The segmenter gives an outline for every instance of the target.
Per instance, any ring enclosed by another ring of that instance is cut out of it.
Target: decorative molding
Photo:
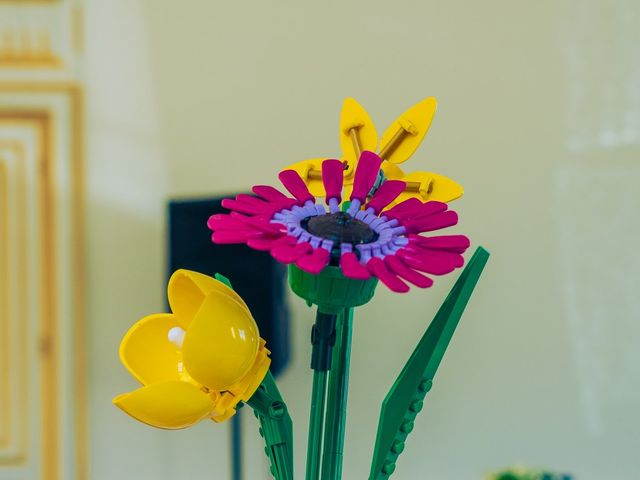
[[[84,215],[84,171],[83,167],[84,131],[82,90],[77,81],[84,48],[83,0],[0,0],[0,202],[0,323],[0,476],[0,480],[20,478],[34,480],[87,480],[88,473],[86,362]],[[8,170],[5,156],[12,156],[13,168]],[[7,203],[2,196],[10,193],[13,198]],[[15,227],[23,230],[17,242]],[[10,225],[4,221],[7,205]]]
[[[42,310],[38,324],[44,338],[53,340],[52,333],[55,329],[57,313],[51,306],[50,296],[55,296],[55,283],[53,279],[53,258],[51,244],[54,240],[53,236],[45,240],[46,236],[45,217],[53,215],[52,206],[44,194],[51,189],[49,175],[39,175],[38,187],[39,205],[41,220],[37,236],[43,238],[40,242],[41,254],[41,267],[39,272],[41,299],[31,298],[31,302],[40,300]],[[41,379],[41,414],[43,419],[53,416],[53,421],[43,421],[41,431],[43,459],[43,479],[55,479],[59,477],[46,473],[57,471],[55,461],[46,453],[48,448],[53,447],[54,453],[57,446],[58,426],[56,401],[58,394],[56,387],[58,383],[56,357],[44,359],[38,373]],[[36,138],[36,151],[32,159],[38,166],[35,171],[47,172],[54,155],[51,149],[50,130],[51,114],[46,111],[6,108],[0,105],[0,129],[24,129],[32,131]],[[0,465],[20,466],[25,464],[29,451],[24,445],[15,452],[0,459]],[[13,377],[18,383],[33,375],[33,370],[25,368],[24,363]],[[27,394],[27,404],[15,406],[26,411],[28,407],[30,394]],[[23,425],[20,435],[23,439],[27,437],[27,430]],[[14,273],[18,274],[23,269],[30,270],[26,264],[22,267],[18,267]],[[34,351],[27,345],[22,345],[24,352]],[[31,323],[22,319],[13,322],[14,324]],[[16,353],[17,364],[22,363]],[[33,338],[34,333],[30,328],[31,333],[28,337]],[[22,289],[28,288],[23,284]],[[26,221],[24,215],[22,221]]]
[[[19,465],[25,462],[28,437],[28,415],[27,411],[28,393],[28,345],[27,291],[26,272],[23,268],[18,270],[12,278],[9,264],[10,258],[15,257],[17,265],[27,265],[27,250],[24,242],[13,242],[16,252],[11,250],[12,243],[9,238],[10,220],[14,218],[19,237],[26,238],[26,169],[27,155],[23,144],[18,141],[0,139],[0,278],[5,286],[0,293],[0,322],[2,363],[0,372],[1,394],[2,437],[0,443],[0,465]],[[12,155],[15,163],[15,175],[10,176],[6,155]],[[17,395],[12,395],[11,382],[12,374],[17,381]],[[15,189],[12,199],[8,193],[10,181]],[[10,215],[9,208],[10,203],[16,206],[14,215]],[[15,306],[9,289],[17,292]],[[8,454],[3,453],[13,448],[13,452]],[[14,433],[14,423],[18,427]],[[17,331],[17,335],[13,335],[13,330]],[[17,342],[11,342],[15,338]]]
[[[16,29],[5,29],[0,36],[0,68],[26,68],[59,69],[63,67],[63,61],[61,57],[52,50],[51,39],[51,32],[43,28],[37,30],[33,30],[26,27]]]
[[[20,78],[28,81],[59,78],[78,78],[78,65],[83,51],[84,35],[83,6],[81,0],[0,0],[0,78]]]
[[[10,298],[8,289],[10,276],[8,262],[9,253],[8,238],[8,215],[9,211],[7,203],[9,196],[8,191],[7,168],[4,160],[0,154],[0,285],[6,287],[0,289],[0,450],[6,448],[11,442],[11,436],[10,415],[12,404],[10,396],[10,352],[11,342],[9,337],[10,333],[9,317],[10,313],[9,304]],[[1,153],[2,145],[0,146]]]
[[[24,454],[5,457],[0,449],[0,478],[3,478],[1,465],[32,465],[36,461],[41,480],[82,480],[87,478],[86,389],[85,323],[83,194],[84,190],[82,159],[83,144],[82,97],[80,89],[73,83],[15,83],[0,83],[0,130],[5,136],[16,128],[28,128],[35,132],[40,153],[35,152],[40,167],[34,170],[37,174],[38,200],[39,298],[31,298],[31,303],[38,303],[40,308],[38,328],[42,336],[37,349],[31,350],[33,358],[41,357],[30,369],[38,372],[39,412],[34,418],[40,418],[38,433],[27,444],[40,443],[36,449],[26,448]],[[61,400],[63,394],[73,398],[73,427],[65,425]],[[72,346],[73,360],[67,363],[72,371],[62,371],[63,357]],[[62,227],[72,240],[73,248],[59,244]],[[63,292],[58,280],[62,274],[70,276],[66,283],[71,290]],[[63,168],[69,180],[69,186],[61,187],[59,170]],[[35,394],[28,394],[22,405],[29,405]],[[25,280],[21,288],[26,298],[29,281]],[[10,137],[0,144],[0,159],[3,146],[12,142]],[[74,459],[74,466],[64,465],[63,459]],[[0,279],[3,271],[2,251],[0,252]],[[33,340],[33,333],[23,333],[23,338]],[[63,385],[71,385],[72,391],[62,391]],[[29,428],[25,428],[23,438],[28,438]],[[0,240],[4,234],[4,226],[0,226]],[[4,320],[0,319],[0,329],[5,328]],[[61,217],[68,218],[67,223],[61,224]],[[32,470],[23,476],[31,478]],[[25,357],[30,349],[24,347]],[[63,307],[72,309],[62,313]],[[62,187],[69,193],[61,194]],[[17,322],[25,326],[30,322]],[[20,362],[29,363],[24,357]],[[66,143],[61,151],[61,142]],[[0,363],[3,369],[8,364]],[[16,375],[23,379],[27,375]]]

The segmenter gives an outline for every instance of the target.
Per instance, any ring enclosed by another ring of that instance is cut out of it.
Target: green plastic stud
[[[399,454],[403,451],[405,446],[404,442],[400,441],[398,441],[393,444],[391,449],[393,453]]]
[[[395,470],[396,465],[392,462],[388,462],[390,463],[385,464],[383,468],[383,472],[387,475],[391,475]]]

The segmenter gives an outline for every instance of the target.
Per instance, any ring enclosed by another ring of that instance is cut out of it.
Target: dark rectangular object
[[[184,268],[210,275],[219,273],[229,278],[234,288],[245,301],[250,309],[271,354],[272,364],[271,369],[275,376],[282,371],[288,362],[290,353],[289,338],[289,316],[285,300],[286,284],[286,269],[266,252],[255,251],[244,245],[216,245],[211,242],[211,232],[207,226],[207,220],[212,214],[229,212],[221,206],[222,198],[196,200],[176,200],[169,203],[168,213],[169,245],[169,275],[177,269]]]

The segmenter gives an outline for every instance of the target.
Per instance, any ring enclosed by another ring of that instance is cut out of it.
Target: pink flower
[[[463,265],[464,261],[462,254],[469,246],[469,239],[463,235],[423,236],[419,233],[436,231],[456,224],[459,216],[444,203],[435,201],[422,202],[413,197],[385,210],[406,188],[405,182],[398,180],[386,180],[370,195],[379,176],[381,160],[375,153],[363,151],[358,162],[349,205],[345,212],[341,210],[344,164],[338,160],[325,160],[322,164],[322,180],[326,191],[325,202],[327,207],[317,202],[296,170],[287,170],[280,172],[279,179],[294,198],[288,197],[272,186],[256,185],[252,190],[256,196],[241,194],[234,199],[224,199],[222,205],[232,213],[212,215],[207,224],[213,232],[212,241],[219,244],[244,243],[256,250],[268,251],[277,260],[286,264],[294,264],[301,269],[312,274],[318,274],[328,265],[339,266],[346,278],[365,280],[374,276],[396,293],[409,291],[408,282],[422,288],[429,288],[434,282],[428,275],[444,275]]]

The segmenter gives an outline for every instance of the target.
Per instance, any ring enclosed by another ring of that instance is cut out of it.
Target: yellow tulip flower
[[[172,313],[150,315],[140,320],[127,332],[120,346],[120,357],[123,364],[143,386],[135,391],[117,396],[112,402],[135,419],[152,426],[168,429],[184,428],[208,418],[220,423],[234,415],[237,404],[241,401],[248,401],[260,385],[269,368],[270,362],[264,340],[260,338],[258,328],[246,304],[236,292],[221,281],[193,271],[178,270],[169,278],[168,297]]]

